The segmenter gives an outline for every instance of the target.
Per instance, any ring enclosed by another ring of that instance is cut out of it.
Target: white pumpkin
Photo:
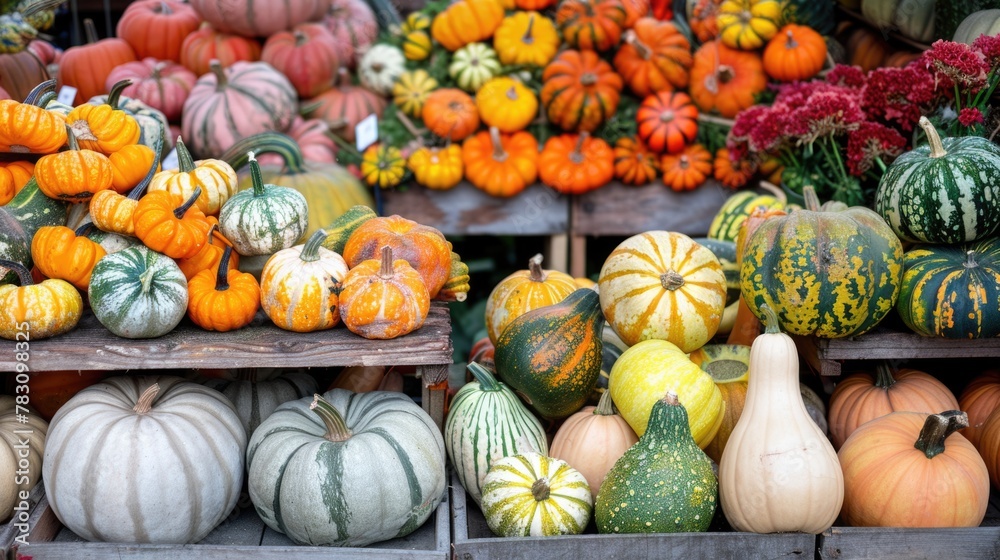
[[[84,389],[62,407],[50,423],[42,473],[50,506],[63,525],[85,540],[111,542],[180,544],[200,541],[231,513],[239,497],[243,479],[243,460],[247,437],[233,406],[220,392],[173,376],[125,376],[112,378]]]
[[[487,82],[501,73],[501,65],[498,59],[496,51],[484,43],[472,43],[461,48],[454,53],[448,69],[450,75],[462,89],[472,92],[476,92]]]
[[[310,374],[294,372],[268,379],[258,378],[255,371],[242,372],[235,380],[214,378],[201,381],[204,385],[222,392],[234,406],[247,434],[251,436],[258,426],[281,404],[314,394],[318,389],[316,381]]]
[[[29,492],[39,480],[42,471],[41,467],[48,423],[36,412],[25,407],[22,411],[15,410],[17,403],[14,396],[0,395],[0,439],[0,522],[9,518],[21,501],[20,492]],[[27,522],[28,510],[16,512],[25,518],[13,520],[19,523]],[[23,423],[18,421],[19,412],[28,419]]]
[[[1000,9],[989,9],[975,12],[967,16],[960,24],[956,30],[953,37],[953,41],[971,45],[973,41],[982,35],[997,36],[1000,32]]]
[[[383,44],[379,44],[370,48],[361,58],[358,65],[358,75],[363,86],[381,95],[386,96],[390,95],[396,82],[405,70],[406,59],[402,51],[394,46]]]

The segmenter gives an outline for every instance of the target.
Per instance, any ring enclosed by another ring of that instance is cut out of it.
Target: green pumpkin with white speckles
[[[293,188],[264,183],[259,165],[251,153],[250,164],[253,188],[239,192],[228,200],[220,211],[219,226],[224,236],[232,242],[235,250],[242,256],[268,255],[294,246],[308,229],[308,205],[305,197]]]
[[[594,508],[597,528],[600,533],[662,533],[707,531],[714,515],[718,500],[718,482],[710,460],[694,441],[689,427],[687,411],[674,394],[670,393],[654,404],[645,434],[620,458],[609,472],[598,494]]]

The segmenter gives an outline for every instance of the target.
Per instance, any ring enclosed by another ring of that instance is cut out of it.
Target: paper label
[[[177,152],[176,148],[173,148],[162,161],[162,170],[174,170],[179,168]]]
[[[372,114],[367,117],[357,124],[355,130],[356,144],[358,151],[363,151],[378,140],[378,120],[376,115]]]
[[[78,89],[68,85],[64,85],[60,90],[57,96],[57,102],[70,106],[74,105]]]

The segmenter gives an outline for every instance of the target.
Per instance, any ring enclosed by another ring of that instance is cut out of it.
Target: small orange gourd
[[[655,179],[659,168],[659,163],[656,157],[638,138],[628,137],[622,137],[616,143],[613,149],[615,178],[629,185],[645,185]]]
[[[9,340],[23,341],[26,335],[32,340],[44,339],[64,333],[75,327],[81,318],[83,306],[82,298],[78,290],[68,282],[58,279],[48,279],[35,283],[29,270],[18,262],[0,259],[0,266],[11,269],[18,275],[21,285],[6,284],[0,285],[0,337]]]
[[[496,127],[491,127],[489,131],[484,131],[466,139],[462,147],[462,157],[465,170],[466,179],[476,187],[493,196],[508,197],[518,194],[537,179],[538,142],[530,133],[522,131],[503,136]]]
[[[637,111],[638,135],[653,152],[678,154],[688,145],[693,143],[698,131],[698,111],[688,95],[681,92],[663,91],[645,99]]]
[[[108,156],[112,166],[113,171],[112,190],[122,195],[131,190],[143,181],[151,166],[155,166],[159,169],[158,159],[152,148],[142,144],[134,144],[125,146]]]
[[[680,153],[664,155],[661,160],[661,167],[663,171],[663,183],[673,190],[679,192],[692,190],[704,184],[712,171],[712,154],[700,144],[691,144],[683,149]]]
[[[206,242],[211,224],[195,203],[202,191],[198,188],[185,202],[180,196],[162,191],[148,193],[140,199],[133,215],[134,233],[148,248],[175,259],[189,258],[197,254]]]
[[[966,412],[969,418],[969,426],[960,432],[975,446],[979,448],[982,431],[986,421],[995,409],[1000,408],[1000,370],[989,370],[974,378],[965,388],[959,398],[959,409]]]
[[[88,202],[95,193],[111,188],[114,176],[112,163],[104,154],[87,149],[81,149],[72,131],[66,127],[70,150],[41,157],[37,162],[34,169],[36,181],[41,192],[50,198],[72,202]]]
[[[88,224],[76,232],[64,226],[44,226],[38,229],[31,243],[32,258],[39,271],[48,278],[65,280],[83,291],[88,288],[92,271],[97,262],[106,255],[105,249],[85,236],[85,230],[93,227]]]
[[[154,175],[160,167],[160,140],[156,142],[157,150],[149,149],[153,159],[146,167],[145,175],[134,185],[126,196],[117,191],[116,187],[98,192],[91,199],[89,203],[89,212],[94,225],[102,231],[129,236],[134,236],[134,227],[133,216],[139,200],[145,193],[148,186]],[[123,148],[122,152],[129,151],[133,148],[146,146],[137,144]],[[118,177],[117,169],[114,176]]]
[[[189,282],[196,275],[205,270],[213,270],[217,269],[225,251],[234,245],[220,232],[217,224],[213,223],[207,237],[205,244],[197,254],[189,258],[177,259],[177,264]],[[237,270],[239,263],[239,253],[232,252],[228,260],[230,269]]]
[[[34,163],[29,161],[14,161],[12,162],[0,162],[0,205],[5,205],[24,187],[31,178],[34,172]]]
[[[138,143],[141,133],[139,125],[135,118],[117,107],[123,89],[131,84],[131,80],[122,80],[114,85],[104,104],[97,105],[85,103],[74,108],[66,117],[66,121],[73,130],[79,143],[82,148],[99,152],[107,156],[120,150],[125,146]]]
[[[733,189],[737,189],[746,185],[755,172],[755,168],[752,163],[746,160],[733,161],[730,156],[728,149],[723,147],[716,152],[713,164],[713,177],[724,185]]]
[[[225,247],[217,267],[203,270],[188,281],[188,315],[194,323],[204,329],[211,331],[226,332],[244,327],[252,322],[260,303],[260,288],[253,275],[235,270],[230,266],[230,258],[233,253],[232,247]]]
[[[790,24],[782,28],[778,34],[768,42],[763,54],[763,66],[766,73],[775,80],[789,82],[809,79],[818,74],[826,62],[827,56],[827,46],[823,36],[807,26]]]
[[[518,317],[529,311],[561,302],[577,288],[574,278],[565,273],[554,270],[544,270],[542,267],[543,255],[537,254],[529,260],[528,269],[515,272],[508,276],[494,287],[488,298],[485,313],[485,323],[490,340],[495,344],[506,327]]]
[[[552,137],[546,143],[539,157],[538,163],[540,180],[562,194],[582,194],[600,187],[609,182],[614,177],[614,154],[610,146],[600,138],[591,137],[586,131],[578,135],[568,134]]]
[[[615,65],[632,91],[642,98],[660,92],[686,88],[689,80],[689,71],[693,62],[690,43],[672,22],[660,21],[653,18],[644,17],[638,20],[633,28],[625,33],[625,43],[618,51],[614,59]]]
[[[67,143],[65,120],[59,115],[32,104],[7,99],[0,101],[0,152],[53,154]]]
[[[472,98],[465,92],[456,88],[443,88],[435,91],[428,96],[422,111],[422,116],[424,123],[431,132],[442,138],[454,141],[463,140],[478,129],[480,121],[479,112]]]
[[[201,194],[197,201],[197,205],[205,215],[217,215],[224,204],[239,191],[239,180],[235,171],[227,162],[217,159],[208,159],[196,162],[179,136],[175,145],[179,169],[161,171],[154,176],[149,188],[149,192],[165,191],[174,193],[187,200],[197,188],[201,188]]]
[[[430,297],[422,276],[405,259],[393,259],[393,249],[389,246],[383,246],[380,259],[366,260],[353,267],[344,278],[340,294],[341,312],[345,325],[352,332],[368,339],[390,339],[405,335],[421,327],[429,313]]]

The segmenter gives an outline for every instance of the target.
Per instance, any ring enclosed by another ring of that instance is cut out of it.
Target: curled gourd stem
[[[217,82],[216,89],[217,92],[221,92],[228,87],[228,81],[223,68],[219,60],[213,58],[210,62],[210,70],[216,77]]]
[[[5,259],[0,259],[0,267],[4,267],[10,269],[17,275],[22,287],[29,286],[34,284],[30,270],[22,264],[18,262]]]
[[[319,250],[326,239],[328,235],[326,231],[322,229],[315,232],[309,237],[300,253],[300,259],[305,262],[314,262],[320,259]]]
[[[948,436],[961,429],[969,426],[968,415],[963,411],[952,410],[936,414],[932,414],[927,417],[918,439],[914,444],[915,448],[925,453],[926,457],[930,459],[945,451],[945,441]]]
[[[66,128],[68,144],[69,150],[76,151],[80,149],[75,133],[70,124],[65,124]]]
[[[543,477],[536,480],[531,486],[533,498],[537,501],[543,501],[549,499],[551,490],[548,479]]]
[[[251,173],[251,177],[253,189],[253,197],[263,196],[265,193],[265,187],[260,168],[253,151],[248,152],[248,157]]]
[[[387,246],[384,246],[381,251],[381,259],[379,277],[385,279],[389,279],[394,276],[393,261],[393,255],[391,247]]]
[[[939,134],[931,121],[924,116],[921,116],[918,123],[926,135],[929,143],[930,149],[929,157],[934,158],[939,158],[945,156],[948,152],[944,149],[942,141]]]
[[[765,334],[780,334],[781,332],[778,318],[775,311],[766,303],[760,306],[760,311],[763,316],[759,318],[765,325]]]
[[[152,408],[152,404],[160,391],[160,387],[158,383],[155,383],[147,388],[140,396],[136,404],[133,408],[134,412],[141,415],[149,412]]]
[[[605,390],[601,395],[597,406],[594,412],[595,415],[606,416],[610,416],[615,414],[614,405],[609,390]]]
[[[229,265],[233,248],[227,245],[224,250],[219,262],[218,267],[215,290],[220,291],[228,290],[229,286],[228,279]]]
[[[348,440],[352,435],[343,417],[340,412],[320,395],[317,392],[309,408],[319,415],[327,429],[327,432],[324,437],[328,440],[334,442],[342,442]]]
[[[106,99],[106,104],[110,106],[114,110],[118,110],[120,98],[123,90],[132,84],[132,79],[124,79],[114,84],[111,89]]]
[[[539,253],[529,259],[529,280],[535,282],[544,282],[547,276],[542,268],[543,255]]]
[[[781,188],[774,184],[768,181],[761,180],[759,186],[773,196],[780,202],[783,204],[787,201],[787,197],[785,193]]]
[[[499,391],[502,387],[493,374],[483,366],[476,362],[472,362],[466,367],[480,385],[480,390],[490,392]]]
[[[186,213],[196,202],[202,193],[201,187],[196,187],[195,191],[192,194],[183,204],[174,210],[174,216],[178,219],[182,219]]]
[[[880,362],[876,367],[876,379],[875,386],[885,390],[887,390],[893,386],[896,382],[892,370],[886,362]]]

